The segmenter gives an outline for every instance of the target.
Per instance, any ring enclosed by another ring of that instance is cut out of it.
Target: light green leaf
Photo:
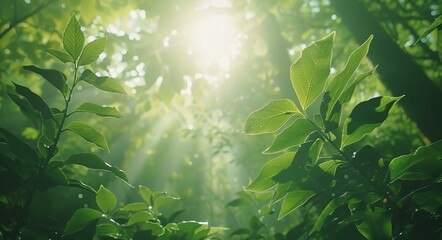
[[[147,187],[140,185],[139,186],[139,192],[144,201],[150,206],[152,206],[153,202],[153,194],[151,190]]]
[[[327,87],[327,91],[329,92],[331,98],[327,109],[326,119],[329,119],[331,113],[335,105],[341,97],[347,87],[348,88],[351,83],[351,79],[354,73],[368,52],[371,40],[374,38],[372,34],[361,46],[352,52],[343,70],[332,78],[329,83]]]
[[[74,164],[81,165],[88,168],[93,169],[97,169],[109,171],[113,173],[113,174],[127,183],[128,181],[126,174],[120,169],[114,166],[112,166],[107,163],[100,157],[92,153],[81,153],[79,154],[74,154],[64,161],[50,161],[48,166],[49,168],[63,166],[63,165]]]
[[[312,167],[316,165],[320,154],[324,143],[323,140],[318,138],[315,141],[311,147],[308,155],[311,160]]]
[[[290,78],[294,89],[301,105],[304,110],[322,93],[327,79],[329,75],[331,62],[332,50],[335,33],[333,32],[325,38],[315,42],[303,50],[301,57],[290,67]]]
[[[299,207],[305,204],[309,199],[315,195],[316,194],[312,191],[299,190],[295,191],[292,191],[287,193],[287,194],[284,198],[282,203],[280,212],[278,218],[278,220],[280,220]]]
[[[360,103],[354,107],[351,113],[344,123],[343,135],[342,137],[341,148],[342,148],[358,141],[378,127],[381,126],[388,116],[389,111],[392,107],[401,97],[393,97],[379,96],[371,99]]]
[[[52,49],[47,49],[46,51],[50,54],[58,59],[62,62],[65,63],[69,62],[73,62],[73,61],[72,57],[68,54],[64,52]]]
[[[139,229],[143,231],[149,231],[152,235],[153,236],[159,236],[163,235],[165,231],[162,226],[158,223],[154,222],[141,222],[139,226]],[[156,239],[155,237],[154,239]]]
[[[109,149],[106,141],[103,135],[97,131],[93,128],[86,124],[81,122],[71,122],[65,129],[73,132],[77,134],[83,138],[87,141],[95,144],[100,147],[109,152]]]
[[[292,163],[295,153],[293,152],[288,152],[271,160],[265,164],[263,168],[256,179],[246,188],[246,190],[256,192],[263,192],[269,189],[274,186],[277,182],[271,178],[275,176],[283,170],[289,167]]]
[[[422,146],[417,149],[414,153],[407,155],[403,155],[393,159],[389,164],[389,168],[390,182],[393,182],[402,177],[415,165],[425,160],[429,159],[442,160],[442,140],[433,143],[427,146]]]
[[[121,118],[122,116],[115,107],[107,107],[101,106],[91,103],[83,103],[82,105],[77,108],[74,112],[86,112],[95,114],[99,116],[106,117],[110,117]]]
[[[387,209],[381,208],[375,208],[373,212],[369,206],[365,213],[366,218],[363,222],[357,225],[358,230],[367,240],[388,239],[392,239],[392,227],[391,218],[390,214]]]
[[[87,208],[81,208],[77,210],[76,210],[66,225],[65,232],[64,230],[63,236],[74,233],[83,229],[92,223],[100,218],[102,214],[99,212],[93,209]]]
[[[359,74],[345,89],[341,95],[338,102],[342,105],[343,104],[349,102],[353,94],[354,90],[359,83],[367,77],[371,75],[376,71],[377,67],[376,65],[376,67],[366,72],[362,73]]]
[[[154,198],[153,209],[156,210],[160,207],[171,203],[177,200],[179,200],[179,198],[168,195],[166,193],[162,192],[154,192],[153,195]]]
[[[78,64],[80,66],[82,66],[90,64],[96,61],[100,54],[104,51],[106,44],[106,38],[101,38],[97,39],[93,40],[95,41],[90,42],[85,46],[83,51],[79,59]]]
[[[152,213],[151,213],[147,211],[141,211],[133,214],[130,218],[127,223],[127,226],[130,226],[141,222],[145,222],[150,220],[154,218],[153,217]]]
[[[119,232],[119,226],[114,224],[108,223],[104,223],[106,224],[101,224],[97,225],[96,230],[95,232],[96,236],[105,236],[110,237],[113,239],[121,239],[121,235]],[[99,239],[101,239],[100,237]]]
[[[35,110],[40,113],[41,113],[41,117],[45,119],[53,119],[53,116],[51,110],[41,97],[33,92],[28,88],[15,83],[13,83],[15,87],[17,93],[22,96],[27,100],[34,110]]]
[[[112,192],[101,185],[99,190],[97,192],[96,198],[96,202],[100,209],[105,213],[107,213],[114,209],[116,205],[117,201],[116,197],[115,196]]]
[[[244,131],[247,134],[254,134],[269,133],[273,132],[277,130],[290,118],[294,115],[299,115],[300,111],[292,101],[288,99],[281,99],[277,100],[272,101],[262,108],[254,112],[249,115],[246,121],[246,125]]]
[[[51,69],[42,69],[32,65],[28,65],[30,66],[23,66],[24,69],[38,74],[48,81],[48,82],[60,91],[63,95],[65,97],[68,91],[68,87],[66,83],[66,78],[65,74],[57,70]]]
[[[336,171],[339,165],[345,164],[345,161],[339,160],[330,160],[325,162],[324,162],[318,165],[324,171],[334,176],[335,176]]]
[[[435,29],[437,29],[441,24],[442,26],[442,15],[439,16],[439,17],[434,20],[432,24],[428,27],[429,28],[425,30],[416,41],[416,43],[422,38],[426,36],[430,33]]]
[[[120,210],[125,211],[132,212],[136,212],[144,210],[148,210],[148,206],[145,203],[139,202],[135,203],[130,203],[121,208]]]
[[[279,134],[276,137],[271,145],[268,149],[263,152],[266,153],[274,153],[285,149],[291,147],[297,146],[305,142],[305,140],[309,134],[316,130],[315,126],[314,126],[307,120],[303,118],[299,118],[294,121],[291,125]]]
[[[100,77],[96,76],[91,70],[87,69],[86,69],[82,74],[79,79],[84,81],[92,85],[101,90],[109,92],[117,93],[126,94],[126,93],[124,89],[118,82],[111,78],[106,76]]]
[[[75,61],[77,60],[81,53],[84,45],[84,35],[78,22],[74,14],[73,14],[64,32],[63,37],[63,46],[66,51],[73,59]]]

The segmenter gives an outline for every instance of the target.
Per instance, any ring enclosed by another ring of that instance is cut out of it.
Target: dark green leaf
[[[77,134],[83,138],[87,141],[95,144],[100,147],[109,152],[109,148],[105,139],[104,136],[93,128],[86,124],[81,122],[72,122],[65,128]]]
[[[284,197],[278,219],[279,220],[283,218],[290,213],[299,207],[305,204],[309,199],[315,195],[314,191],[297,190],[295,191],[288,192],[286,196]]]
[[[104,223],[106,224],[101,224],[97,225],[96,230],[96,235],[99,236],[105,236],[110,237],[113,239],[121,239],[121,234],[119,233],[119,229],[120,227],[110,223]]]
[[[244,131],[247,134],[255,134],[268,133],[273,132],[277,130],[290,118],[294,115],[300,114],[300,112],[296,106],[291,100],[287,99],[280,99],[278,100],[274,100],[265,106],[249,115],[246,121],[246,125]]]
[[[27,144],[10,132],[3,128],[0,128],[0,133],[6,138],[9,148],[14,155],[18,158],[20,162],[26,169],[30,170],[35,169],[38,162],[39,162],[39,158],[36,152]]]
[[[299,118],[294,121],[291,125],[279,134],[277,135],[275,139],[271,145],[268,149],[263,152],[268,153],[274,153],[285,149],[291,147],[297,146],[304,142],[308,135],[309,135],[316,130],[315,126],[307,120],[303,118]]]
[[[41,76],[57,89],[58,89],[65,97],[68,91],[68,87],[66,83],[66,78],[65,74],[57,70],[51,69],[42,69],[31,65],[27,66],[23,66],[24,69],[38,74]]]
[[[63,37],[63,46],[66,51],[73,59],[75,61],[77,60],[81,53],[84,45],[84,35],[78,22],[74,14],[73,14],[64,32]]]
[[[126,94],[126,93],[123,87],[116,81],[107,76],[99,77],[94,74],[91,70],[87,69],[82,73],[82,74],[79,79],[84,81],[92,85],[101,90],[109,92],[117,93]]]
[[[100,106],[95,104],[89,103],[83,103],[82,105],[77,108],[74,112],[86,112],[91,113],[104,117],[110,117],[121,118],[122,116],[115,107],[108,107]]]
[[[415,165],[425,160],[429,159],[442,160],[442,140],[433,143],[427,146],[422,146],[417,149],[414,153],[407,155],[403,155],[393,159],[389,164],[389,168],[390,182],[393,182],[402,177]]]
[[[21,98],[14,94],[8,93],[9,96],[14,103],[19,106],[20,109],[22,113],[28,117],[33,123],[36,127],[39,127],[41,125],[40,122],[41,121],[38,113],[30,104],[28,101],[22,98]]]
[[[68,179],[69,183],[68,182],[68,186],[81,188],[82,189],[89,191],[94,194],[97,194],[97,192],[94,188],[87,184],[86,184],[79,180],[75,179]]]
[[[97,192],[96,198],[96,202],[100,209],[105,213],[107,213],[114,209],[116,205],[117,201],[115,196],[112,192],[101,185],[98,191]]]
[[[17,93],[25,98],[33,108],[36,111],[41,113],[41,117],[45,119],[53,119],[52,113],[49,107],[48,106],[41,97],[33,92],[28,88],[15,83],[12,83],[16,86],[15,87]]]
[[[290,67],[290,78],[293,86],[302,108],[305,109],[312,104],[315,99],[321,94],[324,88],[325,84],[330,72],[331,55],[335,33],[333,32],[325,38],[315,42],[303,50],[301,57]]]
[[[73,62],[72,56],[64,52],[52,49],[47,49],[46,51],[50,54],[58,59],[62,62],[65,63],[69,62]]]
[[[366,218],[363,222],[357,225],[358,230],[365,238],[369,240],[386,239],[392,239],[392,228],[391,217],[387,209],[379,208],[374,208],[374,211],[371,210],[368,206],[365,214]]]
[[[344,127],[341,145],[341,149],[342,148],[358,141],[363,137],[372,132],[376,128],[382,125],[388,115],[389,111],[392,107],[401,97],[391,97],[379,96],[371,99],[367,101],[362,102],[355,106],[351,113],[344,123]]]
[[[96,61],[100,54],[103,52],[106,45],[106,38],[101,38],[97,39],[93,40],[95,41],[90,42],[85,46],[83,51],[79,59],[78,64],[80,66],[82,66],[90,64]]]
[[[102,214],[99,212],[93,209],[87,208],[81,208],[76,210],[66,225],[66,226],[65,230],[63,234],[64,236],[81,230],[100,218]]]
[[[292,164],[293,158],[296,154],[293,152],[289,152],[275,158],[266,163],[256,179],[246,188],[246,190],[256,192],[262,192],[267,190],[274,186],[277,182],[271,178],[287,168]]]
[[[154,194],[154,198],[153,209],[156,210],[160,207],[171,203],[177,200],[179,200],[179,198],[168,195],[165,193],[161,192],[155,192]],[[158,196],[155,196],[156,195]]]
[[[430,213],[435,213],[442,205],[442,195],[441,188],[440,184],[435,184],[435,188],[425,191],[413,194],[412,198],[413,202],[417,204],[419,207],[429,212]]]
[[[19,177],[20,179],[25,180],[29,178],[30,177],[29,172],[30,171],[27,171],[25,167],[23,167],[20,163],[15,160],[8,157],[4,155],[0,152],[0,166],[1,166],[7,169]]]
[[[310,233],[311,234],[316,231],[319,231],[322,227],[327,217],[331,215],[334,211],[336,209],[340,206],[348,201],[351,197],[350,193],[346,193],[343,195],[335,198],[331,200],[323,210],[319,217],[317,219],[315,224],[312,229]]]

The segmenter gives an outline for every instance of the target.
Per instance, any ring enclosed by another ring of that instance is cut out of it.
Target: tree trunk
[[[435,83],[430,80],[420,66],[406,53],[401,49],[385,31],[379,23],[367,10],[361,3],[355,0],[330,0],[331,4],[334,8],[341,19],[359,44],[362,44],[371,33],[375,36],[368,54],[369,59],[375,64],[379,64],[378,72],[384,85],[396,96],[405,95],[405,97],[398,102],[402,105],[410,119],[414,121],[423,134],[432,142],[436,141],[442,138],[442,111],[439,109],[442,104],[442,92]]]

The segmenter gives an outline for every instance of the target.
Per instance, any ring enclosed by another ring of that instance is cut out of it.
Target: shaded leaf
[[[96,202],[100,209],[105,213],[107,213],[114,209],[116,205],[117,201],[115,196],[112,192],[101,185],[98,191],[97,192],[96,198]]]
[[[64,52],[53,49],[47,49],[46,51],[53,56],[60,60],[61,62],[65,63],[69,62],[73,62],[72,56]]]
[[[255,134],[268,133],[273,132],[277,130],[290,118],[294,115],[300,114],[300,111],[292,101],[288,99],[280,99],[278,100],[274,100],[269,103],[265,106],[249,115],[246,121],[246,125],[244,131],[247,134]]]
[[[57,70],[51,69],[42,69],[32,65],[28,65],[30,66],[23,66],[24,69],[38,74],[41,76],[57,89],[58,89],[65,97],[68,91],[68,87],[66,83],[66,78],[65,74]]]
[[[122,116],[115,107],[108,107],[100,106],[95,104],[89,103],[83,103],[82,105],[77,108],[74,112],[86,112],[95,114],[99,116],[106,117],[110,117],[121,118]]]
[[[282,219],[283,218],[290,213],[299,207],[305,204],[309,199],[315,195],[316,194],[312,191],[300,190],[295,190],[297,191],[292,191],[287,193],[283,200],[280,212],[279,213],[278,220]]]
[[[336,171],[339,166],[346,163],[345,161],[339,160],[331,160],[324,162],[318,165],[324,171],[334,176],[335,176]]]
[[[97,194],[97,192],[94,188],[87,184],[86,184],[79,180],[75,179],[68,179],[69,183],[68,182],[68,186],[81,188],[82,189],[89,191],[94,194]]]
[[[24,142],[19,138],[5,129],[4,128],[0,128],[0,133],[5,137],[8,144],[9,148],[14,155],[18,158],[20,162],[25,168],[29,170],[36,169],[37,166],[36,166],[39,161],[39,158],[37,154],[34,149],[30,147],[27,143]]]
[[[86,124],[81,122],[72,122],[65,128],[77,134],[83,138],[87,141],[95,144],[100,147],[109,152],[109,149],[106,141],[103,135],[97,131],[93,128]]]
[[[40,113],[41,113],[41,117],[45,119],[53,119],[53,116],[51,110],[41,97],[33,92],[28,88],[15,83],[13,83],[18,94],[24,97],[33,108],[35,110]]]
[[[8,93],[8,94],[11,99],[20,109],[20,111],[30,119],[36,127],[39,127],[40,125],[40,121],[41,121],[38,113],[30,104],[28,101],[22,98],[21,98],[14,94]]]
[[[84,45],[84,35],[78,22],[74,14],[73,14],[64,32],[62,42],[63,42],[63,46],[67,53],[72,57],[74,61],[76,61],[80,55]]]
[[[316,130],[316,127],[307,120],[308,119],[300,118],[294,121],[290,126],[277,135],[270,147],[263,152],[268,153],[274,153],[285,149],[291,147],[297,146],[304,142],[307,137],[314,131]]]
[[[87,69],[82,73],[82,74],[79,79],[84,81],[92,85],[101,90],[109,92],[117,93],[126,94],[126,93],[123,87],[116,81],[106,76],[99,77],[94,74],[91,70]]]
[[[95,40],[86,44],[80,57],[78,61],[78,65],[81,66],[87,65],[92,63],[96,61],[100,54],[103,52],[106,45],[106,38],[98,38],[100,39],[95,39]]]
[[[311,234],[316,231],[319,231],[322,227],[327,217],[331,215],[334,211],[336,209],[340,206],[348,201],[351,197],[350,193],[346,193],[341,196],[332,199],[323,210],[320,215],[317,219],[315,224],[312,229],[310,233]]]
[[[101,224],[97,225],[95,233],[98,236],[105,236],[110,237],[114,239],[121,239],[121,235],[119,232],[119,226],[115,226],[115,224],[107,223],[103,224]]]
[[[324,88],[325,84],[330,72],[330,69],[332,50],[335,33],[333,31],[330,35],[320,40],[315,42],[303,50],[301,57],[290,67],[290,78],[293,86],[302,108],[305,109],[312,104],[315,99],[321,94]]]
[[[365,220],[361,223],[356,226],[358,230],[365,238],[369,240],[386,239],[392,239],[392,230],[391,215],[390,217],[387,209],[379,208],[374,208],[374,211],[371,210],[371,208],[367,207],[367,210],[364,215],[366,216]]]
[[[415,165],[425,160],[429,159],[442,160],[442,140],[433,143],[427,146],[422,146],[417,149],[414,153],[400,156],[391,160],[389,166],[389,170],[390,182],[393,182],[402,177]]]
[[[65,230],[63,234],[63,235],[67,235],[81,230],[100,218],[102,214],[99,212],[93,209],[87,208],[81,208],[76,210],[68,222],[67,222]]]
[[[292,163],[295,153],[293,152],[288,152],[271,160],[265,164],[263,168],[257,177],[245,190],[256,192],[262,192],[267,190],[274,186],[277,182],[271,178],[275,176],[283,170],[289,167]]]
[[[401,97],[393,97],[379,96],[360,103],[354,107],[348,118],[346,120],[344,124],[343,134],[342,138],[341,147],[342,148],[358,141],[378,127],[382,125],[388,115],[389,111],[392,107]]]

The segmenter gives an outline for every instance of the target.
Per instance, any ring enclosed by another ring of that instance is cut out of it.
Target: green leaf
[[[130,203],[121,208],[120,210],[125,211],[132,212],[136,212],[144,210],[148,210],[148,206],[145,203],[139,202],[135,203]]]
[[[339,160],[331,160],[324,162],[318,165],[324,171],[334,176],[335,176],[336,171],[339,166],[346,163],[345,161]]]
[[[15,160],[4,155],[0,152],[0,166],[1,166],[7,169],[19,177],[20,179],[25,180],[29,178],[30,176],[29,171],[26,170],[20,163]]]
[[[4,128],[0,128],[0,133],[5,137],[8,144],[9,148],[14,155],[18,158],[20,162],[26,169],[31,170],[35,169],[37,164],[39,160],[38,156],[34,149],[30,147],[27,143],[24,142],[19,138],[5,129]]]
[[[177,200],[179,200],[179,198],[168,195],[166,193],[162,192],[155,192],[153,193],[154,197],[153,209],[156,210],[160,207],[171,203]]]
[[[57,70],[51,69],[42,69],[32,65],[28,65],[30,66],[23,66],[24,69],[38,74],[41,76],[57,89],[58,89],[65,97],[68,91],[68,87],[66,83],[66,78],[65,74]]]
[[[108,107],[100,106],[95,104],[89,103],[83,103],[82,105],[77,108],[74,112],[86,112],[95,114],[99,116],[106,117],[110,117],[121,118],[122,116],[115,107]]]
[[[439,17],[435,19],[431,25],[422,33],[418,39],[417,38],[415,45],[419,40],[420,42],[420,39],[426,36],[430,33],[435,29],[437,29],[441,24],[442,26],[442,15],[439,16]]]
[[[145,222],[150,220],[154,218],[152,214],[153,213],[151,213],[147,211],[141,211],[133,214],[130,218],[127,223],[127,226],[130,226],[141,222]]]
[[[438,53],[440,62],[442,63],[442,29],[440,30],[438,30],[437,34],[437,38],[436,42],[437,48]]]
[[[76,210],[66,225],[65,232],[64,230],[63,236],[74,233],[83,229],[94,222],[94,221],[99,219],[100,218],[102,214],[99,212],[93,209],[87,208],[81,208]]]
[[[315,126],[308,121],[308,120],[303,118],[299,118],[294,121],[291,125],[279,134],[276,137],[271,145],[268,149],[263,152],[266,153],[274,153],[285,149],[291,147],[297,146],[303,143],[309,134],[316,130]]]
[[[50,54],[58,59],[62,62],[65,63],[70,62],[74,62],[71,55],[68,54],[64,52],[53,49],[47,49],[46,51]]]
[[[68,179],[69,183],[68,182],[68,186],[81,188],[82,189],[89,191],[94,194],[97,194],[97,192],[94,188],[87,184],[86,184],[79,180],[75,179]]]
[[[284,198],[282,203],[280,212],[278,218],[278,220],[280,220],[299,207],[305,204],[309,199],[315,195],[316,194],[312,191],[299,190],[295,191],[292,191],[287,193],[287,194]]]
[[[376,65],[376,67],[366,72],[360,73],[351,83],[347,85],[345,89],[342,93],[340,97],[338,102],[342,105],[350,100],[353,94],[354,90],[359,83],[367,77],[371,75],[376,71],[377,67]]]
[[[305,109],[322,93],[327,79],[329,75],[331,62],[332,50],[335,33],[333,32],[325,38],[315,42],[303,50],[301,57],[290,67],[290,78],[293,86],[302,108]]]
[[[165,231],[162,226],[158,223],[154,222],[142,222],[139,227],[142,231],[150,233],[153,236],[161,236]],[[138,238],[134,237],[134,240],[141,239],[158,239],[156,238],[150,238],[152,237],[146,238]]]
[[[271,178],[273,177],[283,170],[289,167],[292,163],[295,153],[293,152],[288,152],[271,160],[265,164],[263,168],[256,179],[246,188],[246,190],[256,192],[262,192],[267,190],[274,186],[277,182]]]
[[[126,174],[120,169],[107,163],[100,157],[92,153],[81,153],[79,154],[74,154],[64,161],[53,161],[49,162],[49,166],[47,167],[56,167],[70,164],[74,164],[81,165],[88,168],[93,169],[97,169],[109,171],[113,173],[116,176],[126,182],[128,182],[128,180]]]
[[[78,22],[74,14],[73,14],[64,32],[63,37],[63,46],[67,53],[72,57],[74,61],[76,61],[80,55],[82,51],[84,43],[84,35]]]
[[[272,101],[265,106],[249,115],[246,121],[246,125],[244,131],[247,134],[254,134],[269,133],[274,132],[280,128],[286,121],[294,115],[299,115],[300,111],[292,101],[288,99],[279,99]]]
[[[409,170],[411,168],[415,165],[425,160],[431,159],[440,160],[442,159],[442,140],[433,143],[427,146],[422,146],[417,149],[414,153],[407,155],[403,155],[393,159],[390,163],[388,169],[389,167],[390,182],[394,182],[404,176]]]
[[[38,112],[32,107],[28,101],[22,98],[21,98],[14,94],[8,93],[8,94],[11,99],[20,109],[20,111],[30,119],[36,127],[38,127],[42,124],[40,123],[41,121]]]
[[[388,115],[389,111],[392,107],[401,97],[393,97],[380,96],[371,99],[367,101],[362,102],[355,106],[348,118],[346,120],[344,124],[343,134],[342,138],[341,147],[342,148],[358,141],[378,127],[381,126],[386,119]]]
[[[361,46],[352,52],[343,70],[332,78],[329,83],[327,87],[327,91],[329,92],[331,100],[328,104],[326,119],[328,119],[335,105],[341,97],[347,87],[348,88],[351,83],[351,79],[354,73],[368,52],[371,40],[374,38],[372,34]]]
[[[96,202],[100,209],[105,213],[107,213],[114,209],[116,205],[117,201],[116,197],[115,196],[111,191],[107,189],[106,189],[102,184],[97,192],[96,198]]]
[[[421,208],[429,212],[430,213],[435,213],[442,205],[442,193],[440,190],[440,184],[435,184],[434,188],[427,191],[425,191],[413,194],[412,199],[414,203],[415,203]]]
[[[82,66],[90,64],[96,61],[100,54],[103,52],[106,45],[106,38],[101,38],[97,39],[93,40],[95,41],[90,42],[85,46],[83,51],[79,59],[78,64],[80,66]]]
[[[346,193],[341,196],[333,198],[327,205],[323,210],[320,215],[317,219],[315,224],[312,229],[310,233],[311,234],[316,231],[319,231],[322,227],[327,217],[331,215],[334,211],[336,209],[340,206],[348,201],[351,197],[350,193]]]
[[[147,187],[140,185],[139,186],[139,192],[144,201],[150,206],[152,206],[153,202],[153,194],[151,190]]]
[[[126,94],[126,93],[123,87],[116,81],[107,76],[99,77],[94,74],[91,70],[87,69],[82,73],[82,74],[79,79],[84,81],[92,85],[101,90],[109,92],[117,93]]]
[[[33,108],[35,110],[40,113],[41,113],[41,117],[45,119],[53,119],[53,116],[51,110],[41,97],[33,92],[28,88],[15,83],[13,83],[15,86],[16,92],[20,95],[24,97]]]
[[[83,138],[87,141],[95,144],[100,147],[109,152],[109,149],[106,141],[103,135],[97,131],[93,128],[86,124],[81,122],[72,122],[65,128],[68,130],[73,132],[77,134]]]
[[[374,208],[373,212],[370,207],[367,207],[367,211],[365,213],[366,219],[361,223],[356,226],[358,230],[365,238],[369,240],[386,239],[392,239],[392,230],[391,215],[390,217],[387,209],[379,208]]]
[[[121,235],[119,232],[119,226],[114,224],[108,223],[104,223],[106,224],[101,224],[97,225],[96,230],[95,232],[96,236],[105,236],[110,237],[113,239],[121,239]],[[99,239],[101,239],[100,237]]]
[[[313,144],[310,149],[309,153],[309,157],[311,160],[311,165],[314,166],[316,165],[320,154],[324,143],[321,139],[317,139]]]

